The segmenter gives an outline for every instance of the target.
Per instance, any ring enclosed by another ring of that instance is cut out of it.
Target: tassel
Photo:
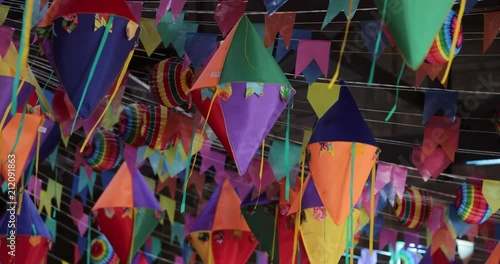
[[[17,108],[17,96],[19,89],[20,91],[19,85],[21,73],[26,71],[29,52],[30,38],[32,20],[34,5],[35,0],[26,0],[25,10],[24,10],[21,36],[20,49],[17,60],[15,75],[12,88],[12,107],[10,110],[11,115],[15,115]]]
[[[444,75],[441,81],[441,84],[445,85],[447,81],[451,67],[452,62],[454,58],[457,43],[460,31],[461,26],[461,22],[465,11],[465,8],[467,0],[461,0],[460,5],[459,11],[457,19],[457,22],[453,38],[450,52],[449,59]]]
[[[349,0],[349,5],[347,18],[347,22],[346,24],[344,37],[340,51],[339,58],[337,63],[336,70],[333,76],[329,85],[329,89],[332,89],[339,75],[340,71],[341,64],[347,41],[348,34],[352,16],[351,15],[353,7],[353,1],[355,0]]]
[[[101,56],[109,34],[109,31],[113,23],[114,17],[114,15],[110,15],[109,20],[106,25],[106,27],[102,38],[96,55],[93,62],[89,75],[87,79],[85,87],[80,100],[72,126],[70,135],[71,134],[75,131],[74,130],[83,102],[88,91],[89,86],[94,74],[97,67],[97,65]],[[121,83],[121,79],[120,82],[116,82],[118,87]]]
[[[102,120],[106,114],[114,99],[115,98],[121,84],[126,73],[129,64],[133,56],[134,52],[134,50],[132,50],[129,54],[127,59],[117,80],[115,88],[104,109],[101,115],[97,121],[92,128],[90,132],[85,139],[80,149],[80,153],[82,153],[89,142],[94,132],[97,128],[98,125]],[[75,123],[78,116],[78,114],[75,118]]]

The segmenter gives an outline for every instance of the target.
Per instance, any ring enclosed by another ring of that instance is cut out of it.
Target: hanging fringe
[[[117,83],[114,90],[105,107],[101,115],[97,121],[94,125],[89,133],[85,139],[80,149],[80,153],[82,153],[92,137],[91,137],[106,114],[113,101],[117,94],[120,86],[122,82],[127,71],[127,69],[133,56],[134,52],[134,50],[132,50],[129,54],[120,74],[117,80]],[[79,116],[75,116],[75,122],[78,117]]]
[[[344,38],[342,44],[340,51],[339,58],[337,63],[336,70],[333,76],[329,85],[329,89],[332,89],[339,75],[343,56],[345,49],[346,46],[349,29],[352,17],[351,12],[352,14],[353,4],[354,0],[349,0],[349,5],[347,19],[345,30]]]
[[[397,79],[396,89],[395,102],[393,107],[390,111],[385,119],[385,122],[389,121],[392,116],[395,112],[397,108],[399,93],[399,85],[404,72],[405,66],[405,62],[403,62],[400,72]]]
[[[21,73],[25,71],[27,67],[27,62],[29,53],[30,37],[32,20],[34,5],[35,0],[26,0],[25,10],[23,16],[22,29],[20,47],[17,60],[15,75],[12,88],[12,107],[10,110],[11,115],[15,115],[17,108],[17,96],[19,89],[19,85]]]
[[[72,134],[74,131],[75,126],[78,119],[79,114],[81,110],[82,105],[88,91],[89,86],[94,74],[97,67],[97,65],[101,56],[109,34],[109,31],[113,23],[114,17],[114,15],[110,15],[109,20],[106,25],[106,27],[102,38],[96,55],[92,64],[89,75],[86,82],[76,113],[75,118],[73,122],[70,134]],[[120,86],[121,82],[121,79],[118,83],[117,81],[117,86]]]
[[[448,63],[443,77],[441,81],[441,84],[445,85],[446,84],[454,57],[457,43],[460,31],[461,26],[461,22],[465,11],[465,8],[467,0],[461,0],[460,5],[459,14],[458,12],[457,22],[455,30],[453,37]]]

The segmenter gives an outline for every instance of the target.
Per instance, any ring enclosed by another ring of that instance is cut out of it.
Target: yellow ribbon
[[[465,0],[461,0],[460,5],[460,7],[457,19],[457,24],[454,32],[452,44],[450,52],[449,59],[444,75],[440,83],[444,85],[447,81],[451,67],[452,62],[454,58],[456,47],[458,40],[459,35],[461,26],[461,22],[465,11],[466,2],[468,2]]]
[[[371,187],[370,208],[370,223],[369,244],[369,252],[371,256],[373,253],[374,231],[374,227],[375,203],[375,180],[376,170],[376,166],[375,164],[372,168],[371,183]]]
[[[271,264],[275,264],[274,263],[275,247],[277,231],[278,217],[279,207],[279,203],[276,207],[275,212],[275,219],[274,223],[273,238],[271,254]]]
[[[254,209],[256,209],[259,203],[259,199],[262,189],[262,180],[264,163],[265,153],[265,138],[262,142],[261,153],[261,159],[259,175],[259,189],[257,201],[255,205]]]
[[[338,78],[340,70],[342,59],[345,49],[347,41],[348,34],[351,21],[351,15],[353,7],[353,0],[349,0],[349,6],[348,11],[347,20],[344,37],[340,51],[339,58],[337,63],[336,70],[334,74],[328,87],[329,89],[333,89],[335,83]]]
[[[80,149],[80,153],[82,153],[91,138],[91,136],[97,128],[98,125],[104,117],[112,103],[114,99],[115,98],[120,86],[127,71],[128,66],[133,56],[135,50],[132,50],[129,54],[123,67],[118,79],[117,80],[115,88],[104,109],[104,110],[98,120],[94,125],[90,132],[85,139]],[[79,117],[74,117],[77,118]]]

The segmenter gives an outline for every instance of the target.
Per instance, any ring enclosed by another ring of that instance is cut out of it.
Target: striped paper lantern
[[[401,223],[407,227],[412,229],[417,228],[421,226],[430,218],[432,209],[432,198],[427,192],[410,187],[405,189],[403,200],[397,197],[395,205],[395,212],[398,219]]]
[[[457,25],[457,14],[455,11],[451,10],[445,21],[434,42],[425,60],[426,63],[431,64],[443,64],[448,62],[453,40],[453,36]],[[459,35],[455,49],[454,56],[458,55],[460,51],[462,45],[463,37],[463,29],[461,24]]]
[[[84,150],[82,154],[85,161],[89,166],[96,170],[101,171],[111,170],[118,167],[123,159],[124,143],[117,135],[111,132],[104,130],[100,130],[95,132],[92,143],[87,145]]]
[[[148,106],[148,110],[143,118],[143,125],[141,129],[141,136],[144,140],[145,145],[157,150],[165,150],[169,145],[171,138],[167,138],[166,135],[168,111],[168,108],[158,105],[156,106]]]
[[[188,67],[182,71],[183,65],[183,61],[179,59],[170,58],[156,64],[154,68],[152,77],[150,81],[151,83],[151,92],[160,104],[169,108],[185,105],[189,98],[189,92],[192,86],[193,73],[191,68]]]
[[[492,215],[492,211],[482,193],[481,187],[479,185],[470,183],[465,181],[458,189],[455,201],[455,206],[458,215],[463,222],[470,224],[480,224],[484,222]]]
[[[100,237],[95,238],[92,242],[90,246],[91,251],[90,255],[90,259],[92,264],[118,264],[119,260],[112,247],[106,237],[102,235],[98,236]]]
[[[135,147],[139,147],[144,145],[144,140],[141,135],[141,129],[143,125],[144,116],[149,109],[147,105],[141,104],[129,104],[121,111],[118,127],[116,131],[117,133],[124,142],[130,145]]]

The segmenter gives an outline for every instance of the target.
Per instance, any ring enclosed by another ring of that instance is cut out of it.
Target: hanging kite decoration
[[[43,263],[46,259],[48,252],[51,248],[52,244],[52,238],[49,232],[27,192],[23,192],[20,198],[21,201],[17,208],[13,205],[8,205],[10,206],[0,221],[0,263],[19,263],[34,264]],[[12,227],[11,221],[13,214],[17,222],[15,226],[15,231]],[[19,215],[14,215],[18,213],[16,209],[20,210]],[[13,250],[14,256],[9,254]]]
[[[90,259],[92,264],[118,264],[119,262],[118,256],[115,253],[111,245],[105,236],[101,235],[93,240],[92,241],[90,246],[91,254]]]
[[[125,107],[120,114],[120,117],[116,132],[124,142],[134,147],[139,147],[145,145],[145,141],[141,134],[141,130],[143,126],[145,119],[146,114],[149,110],[148,106],[143,104],[130,104]]]
[[[311,264],[330,263],[339,263],[340,259],[348,246],[347,240],[354,235],[354,227],[350,229],[348,221],[344,221],[339,225],[335,224],[324,205],[318,193],[317,185],[315,183],[313,177],[308,176],[304,182],[305,186],[302,196],[297,195],[288,214],[297,213],[299,209],[302,215],[300,222],[300,232],[305,249],[309,260]],[[360,211],[354,208],[353,217],[354,223],[358,223],[360,215]],[[299,205],[300,198],[302,198],[301,204]]]
[[[139,20],[133,13],[125,0],[109,0],[104,2],[97,0],[80,1],[76,0],[67,0],[62,3],[52,6],[48,13],[52,15],[43,25],[51,23],[53,28],[53,47],[54,63],[61,82],[70,100],[77,112],[77,116],[86,119],[90,117],[110,88],[114,91],[118,89],[134,50],[139,33]]]
[[[126,263],[130,263],[135,255],[159,222],[163,215],[163,210],[150,189],[139,171],[131,171],[125,161],[92,209],[94,213],[94,217],[102,232],[107,238],[114,249],[121,262]]]
[[[448,63],[453,41],[453,36],[457,26],[457,14],[455,11],[451,10],[446,19],[441,29],[437,35],[431,48],[425,60],[426,63],[431,64],[443,64]],[[460,23],[460,30],[459,35],[456,46],[454,56],[457,56],[461,49],[463,37],[463,28]]]
[[[191,228],[189,236],[193,246],[202,260],[204,264],[247,263],[258,243],[251,231],[245,220],[241,215],[240,207],[241,201],[231,185],[227,177],[218,187],[213,194],[205,207]]]
[[[91,167],[96,170],[101,171],[105,171],[114,169],[118,167],[121,163],[123,159],[124,144],[122,140],[115,134],[111,132],[104,130],[99,130],[94,135],[92,143],[86,146],[83,150],[82,155],[86,163]]]
[[[405,191],[402,199],[398,196],[394,207],[396,215],[400,223],[411,229],[419,228],[430,219],[432,210],[432,197],[425,191],[420,190],[412,187],[408,187]]]
[[[247,170],[254,155],[278,118],[293,96],[295,91],[274,58],[266,51],[262,39],[246,16],[243,16],[214,55],[191,89],[192,99],[195,104],[221,142],[227,152],[235,162],[239,174],[243,175]]]
[[[463,222],[470,224],[479,224],[483,223],[490,218],[493,213],[485,198],[482,193],[482,189],[481,185],[475,182],[471,181],[467,181],[462,184],[458,189],[455,201],[455,206],[458,215]]]
[[[153,70],[153,74],[150,81],[151,92],[159,103],[165,107],[172,108],[185,105],[189,100],[189,92],[192,86],[193,76],[193,70],[189,67],[183,68],[183,61],[179,59],[171,58],[157,63]]]
[[[374,138],[364,120],[349,90],[342,82],[342,86],[336,85],[332,89],[340,89],[339,99],[318,121],[309,142],[310,158],[309,166],[311,174],[325,208],[335,224],[340,225],[347,219],[354,206],[353,202],[358,201],[371,170],[377,159],[378,148]]]

